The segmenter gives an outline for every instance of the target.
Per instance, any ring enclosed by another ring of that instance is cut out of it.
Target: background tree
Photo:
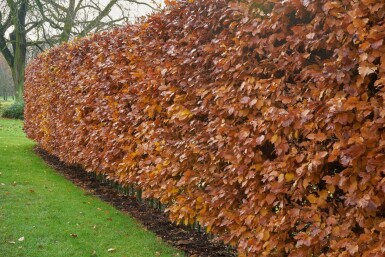
[[[28,33],[28,29],[26,25],[26,16],[28,8],[28,0],[8,0],[2,3],[0,7],[2,11],[0,14],[0,48],[7,62],[11,69],[15,90],[17,100],[22,99],[24,80],[24,74],[26,50],[27,45],[26,42],[26,34]],[[11,31],[6,38],[6,33],[10,30]]]
[[[132,21],[135,16],[134,10],[141,6],[154,10],[160,7],[159,2],[152,0],[53,0],[8,0],[0,2],[0,49],[12,72],[12,77],[17,101],[23,98],[24,72],[27,56],[31,58],[41,51],[60,43],[65,42],[74,37],[83,36],[90,32],[97,32],[105,29]]]
[[[14,96],[14,89],[12,81],[12,76],[11,71],[6,61],[2,55],[0,53],[0,96],[2,96],[3,100],[7,100],[8,96]]]

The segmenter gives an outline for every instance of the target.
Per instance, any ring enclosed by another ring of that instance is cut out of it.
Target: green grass
[[[81,256],[127,256],[132,257],[153,256],[183,256],[183,254],[164,243],[152,233],[144,229],[141,225],[126,214],[122,213],[95,197],[88,195],[51,169],[40,159],[33,152],[34,143],[26,138],[22,130],[22,121],[0,119],[0,256],[56,257]],[[116,249],[112,252],[107,252],[111,248]]]

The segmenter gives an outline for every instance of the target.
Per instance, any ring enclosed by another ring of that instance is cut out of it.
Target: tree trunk
[[[64,27],[60,37],[60,43],[69,41],[71,32],[74,24],[75,14],[75,0],[70,0],[69,6],[67,10]]]
[[[17,57],[15,55],[15,59],[14,64],[12,68],[12,74],[15,91],[15,96],[17,101],[22,101],[23,99],[24,85],[24,79],[25,59],[25,54],[23,59],[23,56]]]
[[[26,58],[26,36],[25,23],[28,6],[28,0],[21,0],[19,7],[14,1],[8,0],[9,5],[11,8],[11,12],[13,12],[13,20],[14,30],[11,34],[10,37],[12,41],[12,46],[14,55],[12,59],[13,63],[9,66],[11,67],[15,91],[15,96],[17,101],[23,101],[24,77],[24,73]]]

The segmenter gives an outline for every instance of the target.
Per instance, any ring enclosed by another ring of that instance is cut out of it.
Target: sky
[[[131,22],[132,21],[135,21],[135,19],[145,15],[150,14],[153,10],[150,8],[144,5],[142,5],[132,4],[132,8],[130,14],[129,13]],[[114,9],[113,7],[111,14],[116,17],[120,16],[120,11],[115,7]],[[164,0],[153,0],[158,4],[162,5],[164,4]],[[100,0],[100,2],[104,5],[105,5],[110,1],[108,0]],[[140,0],[141,2],[145,2],[151,4],[151,0]]]

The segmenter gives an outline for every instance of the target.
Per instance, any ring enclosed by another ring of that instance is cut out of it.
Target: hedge
[[[124,186],[134,184],[143,189],[143,197],[156,198],[168,206],[166,211],[172,221],[188,225],[198,221],[208,232],[216,234],[227,243],[238,246],[239,256],[383,256],[385,247],[385,111],[384,107],[385,57],[385,5],[373,0],[352,1],[342,0],[330,1],[324,0],[256,1],[197,0],[174,2],[163,11],[153,15],[140,23],[89,36],[54,48],[42,54],[27,66],[25,90],[25,132],[43,148],[67,163],[80,165],[88,171],[102,174]]]

